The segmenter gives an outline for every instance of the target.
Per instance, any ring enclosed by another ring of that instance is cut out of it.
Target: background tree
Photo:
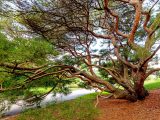
[[[43,0],[37,1],[33,0],[31,1],[18,1],[14,4],[17,6],[17,22],[18,22],[24,25],[30,30],[42,36],[56,46],[57,50],[63,53],[63,59],[57,61],[57,65],[52,67],[58,68],[53,74],[61,73],[64,76],[68,78],[79,78],[91,86],[112,93],[115,98],[122,98],[134,101],[144,99],[148,94],[143,85],[147,77],[154,72],[160,70],[160,68],[149,68],[148,66],[154,56],[160,47],[155,44],[159,40],[160,30],[160,13],[156,12],[153,17],[151,14],[153,8],[159,1],[151,2],[149,9],[144,8],[144,0],[118,0],[114,1],[106,0],[61,0],[57,1]],[[98,74],[97,68],[111,76],[114,81],[124,89],[120,89],[115,86]]]

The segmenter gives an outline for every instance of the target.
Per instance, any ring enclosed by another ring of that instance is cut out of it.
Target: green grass
[[[145,82],[144,84],[145,88],[149,90],[160,89],[160,78],[159,78],[155,80],[150,80]]]
[[[62,103],[50,105],[49,106],[45,108],[41,108],[32,110],[28,110],[23,113],[19,115],[18,115],[16,120],[93,120],[98,114],[98,110],[94,107],[94,103],[93,103],[96,97],[96,93],[92,94],[91,94],[80,97],[74,100],[66,101]]]

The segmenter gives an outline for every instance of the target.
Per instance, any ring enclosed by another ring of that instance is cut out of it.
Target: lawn
[[[159,78],[155,80],[150,80],[145,82],[144,84],[145,88],[149,90],[160,89],[160,78]]]

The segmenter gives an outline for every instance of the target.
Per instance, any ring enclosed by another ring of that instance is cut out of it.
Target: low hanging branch
[[[48,65],[44,65],[36,68],[31,68],[23,67],[19,67],[17,64],[16,66],[12,64],[8,63],[0,63],[0,66],[3,67],[9,68],[15,70],[24,70],[33,71],[46,67]]]

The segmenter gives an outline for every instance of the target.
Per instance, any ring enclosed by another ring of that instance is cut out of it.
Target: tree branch
[[[134,5],[136,11],[135,12],[135,18],[133,24],[132,29],[130,33],[128,42],[131,43],[135,42],[134,41],[134,38],[136,31],[138,27],[141,16],[142,6],[142,1],[138,0],[138,1],[134,3],[133,1],[133,5]]]
[[[148,57],[147,57],[141,65],[142,68],[150,59],[152,59],[157,52],[160,48],[160,44],[153,53]]]
[[[146,76],[146,78],[153,73],[157,71],[160,71],[160,68],[156,68],[151,70],[147,73],[146,74],[145,78]]]
[[[104,6],[106,17],[108,12],[109,12],[111,16],[112,14],[113,18],[114,16],[116,20],[115,32],[119,35],[125,38],[128,38],[128,35],[124,34],[120,31],[119,32],[118,26],[119,28],[119,17],[115,12],[111,11],[108,7],[108,0],[104,0],[104,4],[105,2]]]
[[[10,68],[16,70],[27,70],[31,71],[40,69],[46,67],[48,65],[44,65],[39,67],[34,68],[20,67],[18,65],[16,66],[11,64],[5,63],[0,63],[0,66],[3,67]]]

